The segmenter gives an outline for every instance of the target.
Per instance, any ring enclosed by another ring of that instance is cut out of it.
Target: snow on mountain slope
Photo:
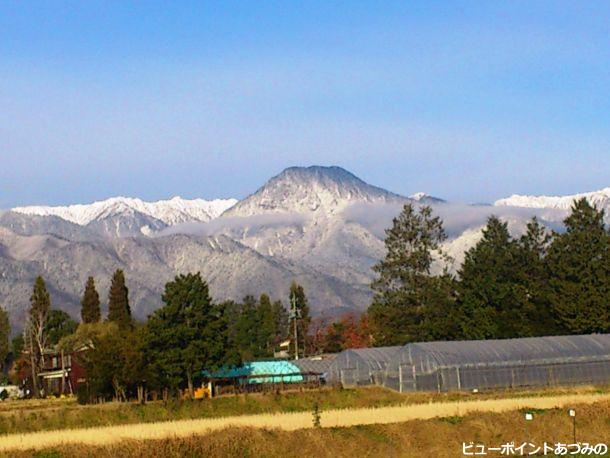
[[[371,266],[383,253],[380,241],[364,227],[346,222],[343,211],[353,205],[395,204],[399,211],[402,204],[411,200],[404,197],[366,183],[349,172],[339,167],[312,166],[308,167],[291,167],[271,179],[254,193],[224,213],[216,222],[239,220],[240,224],[227,225],[220,232],[265,255],[299,264],[320,273],[367,288],[371,278]],[[275,215],[285,215],[285,223],[259,226],[261,220]]]
[[[429,195],[423,192],[418,192],[409,196],[409,198],[413,200],[422,204],[427,204],[425,205],[432,204],[445,203],[445,200],[432,196]]]
[[[109,199],[88,204],[81,204],[66,206],[37,206],[17,207],[12,209],[13,212],[29,215],[44,216],[57,216],[67,221],[85,226],[95,221],[99,221],[114,216],[126,214],[131,215],[138,213],[154,218],[170,226],[176,224],[189,221],[198,221],[207,222],[217,217],[226,210],[237,203],[237,199],[217,199],[209,201],[202,199],[187,200],[180,197],[154,202],[146,202],[136,198],[115,197]]]
[[[605,209],[607,214],[610,210],[610,186],[601,190],[597,191],[565,196],[545,196],[513,195],[507,198],[498,200],[493,204],[496,206],[511,206],[533,208],[549,208],[563,210],[569,210],[575,200],[585,198],[599,209]]]
[[[366,183],[341,167],[310,166],[312,167],[294,167],[288,168],[270,180],[253,194],[241,201],[225,212],[222,216],[232,216],[247,217],[260,214],[277,213],[334,214],[349,204],[356,201],[367,202],[409,200],[406,198]]]
[[[51,294],[54,306],[64,310],[77,318],[80,308],[80,295],[88,276],[94,276],[101,296],[105,299],[113,272],[118,268],[125,270],[132,312],[140,320],[162,305],[161,296],[165,283],[181,273],[200,272],[209,283],[212,296],[219,301],[230,299],[239,300],[247,294],[258,295],[266,291],[274,299],[286,299],[291,281],[297,279],[306,289],[313,312],[321,313],[333,308],[350,307],[361,310],[368,304],[369,290],[291,263],[265,256],[227,237],[222,236],[200,237],[177,235],[156,238],[138,237],[114,238],[99,238],[93,241],[72,241],[51,235],[22,236],[0,227],[0,303],[5,304],[15,330],[21,329],[27,313],[32,284],[38,274],[44,277]]]
[[[43,273],[55,299],[76,314],[82,286],[89,274],[100,279],[100,291],[105,291],[114,268],[123,268],[127,274],[135,315],[143,317],[159,306],[162,286],[177,273],[200,271],[209,282],[214,298],[239,300],[243,295],[269,292],[273,298],[285,298],[291,280],[304,284],[314,312],[325,313],[331,310],[364,310],[371,299],[370,284],[374,277],[371,266],[383,257],[385,231],[406,203],[430,205],[443,222],[449,238],[442,247],[454,260],[449,269],[457,273],[466,251],[475,245],[489,216],[495,215],[508,222],[511,234],[519,236],[533,215],[550,229],[559,231],[573,199],[583,196],[608,209],[610,188],[598,192],[559,198],[516,196],[496,202],[496,206],[453,204],[420,192],[407,198],[368,184],[341,167],[290,167],[271,179],[240,203],[231,199],[214,201],[174,199],[151,203],[137,199],[117,198],[91,204],[65,207],[22,207],[0,214],[0,303],[9,304],[14,323],[26,314],[31,284],[36,275]]]

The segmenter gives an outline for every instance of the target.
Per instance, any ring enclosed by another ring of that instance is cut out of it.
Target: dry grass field
[[[150,423],[54,431],[47,431],[35,433],[6,435],[0,440],[0,451],[9,452],[16,450],[36,450],[59,447],[63,450],[72,449],[73,445],[84,446],[109,446],[126,441],[176,440],[223,430],[229,428],[253,428],[278,431],[293,431],[313,428],[312,412],[295,412],[293,413],[276,413]],[[457,419],[475,412],[498,413],[529,409],[534,409],[538,411],[596,404],[607,413],[610,399],[610,394],[569,394],[556,396],[530,397],[430,403],[372,408],[324,410],[320,415],[322,428],[341,428],[368,425],[381,425],[439,418]],[[494,436],[495,440],[515,440],[515,424],[509,430],[497,429]],[[610,428],[606,419],[605,423],[606,433]],[[469,440],[479,440],[476,436]],[[523,425],[523,420],[516,422]]]
[[[231,427],[196,435],[190,434],[180,437],[170,437],[163,439],[130,439],[97,446],[78,444],[48,447],[43,450],[9,451],[6,455],[17,458],[35,456],[40,458],[127,457],[143,458],[180,457],[300,457],[362,457],[449,458],[462,456],[462,443],[471,441],[489,446],[497,446],[508,441],[541,443],[570,442],[572,438],[572,426],[564,408],[545,409],[537,408],[534,419],[525,431],[522,411],[472,413],[461,416],[444,416],[440,418],[343,427],[312,428],[289,431],[277,428]],[[587,404],[574,404],[578,417],[577,440],[591,443],[610,442],[610,400]],[[509,404],[492,402],[478,407],[509,408]],[[544,399],[544,405],[563,404],[568,399]],[[435,410],[441,414],[455,413],[450,406],[444,405]],[[397,414],[386,420],[402,420],[404,414]],[[358,414],[354,420],[345,420],[350,422],[363,420]],[[288,429],[294,427],[295,423],[289,423]],[[570,403],[577,402],[578,398],[572,398]],[[352,418],[347,411],[344,418]]]
[[[558,396],[577,394],[610,393],[610,387],[586,386],[531,390],[505,390],[474,394],[470,393],[409,393],[403,394],[377,387],[365,387],[354,389],[325,388],[318,390],[308,390],[277,393],[264,393],[221,397],[210,400],[190,402],[171,401],[165,405],[162,401],[150,402],[143,406],[136,403],[109,403],[81,406],[73,400],[33,400],[0,402],[0,435],[5,434],[128,424],[163,422],[178,420],[212,418],[280,412],[310,412],[314,404],[318,404],[320,409],[326,411],[335,409],[362,408],[461,401],[525,397]]]

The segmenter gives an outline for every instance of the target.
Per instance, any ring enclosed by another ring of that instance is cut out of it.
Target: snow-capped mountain
[[[384,233],[406,202],[429,205],[443,221],[448,237],[443,249],[455,260],[452,270],[457,272],[465,251],[476,244],[488,217],[494,214],[507,221],[514,236],[522,234],[528,220],[535,215],[550,228],[561,231],[561,223],[574,199],[583,196],[608,210],[610,188],[594,193],[563,197],[538,197],[516,196],[496,202],[495,206],[454,204],[421,192],[405,197],[368,184],[341,167],[290,167],[269,180],[255,192],[239,202],[233,199],[208,201],[176,198],[155,202],[119,197],[91,204],[62,207],[22,207],[0,214],[0,303],[9,307],[12,321],[18,328],[27,308],[32,282],[39,273],[46,279],[55,304],[76,316],[84,283],[88,275],[96,276],[103,299],[113,270],[120,267],[126,274],[134,313],[141,319],[160,305],[160,294],[165,283],[179,273],[200,271],[208,281],[214,298],[240,300],[242,295],[268,293],[275,299],[285,299],[290,282],[295,279],[305,287],[314,314],[365,310],[371,299],[370,284],[374,277],[371,266],[384,256]]]
[[[244,217],[263,214],[276,213],[303,213],[307,215],[318,214],[335,214],[353,202],[383,202],[401,200],[405,200],[404,197],[366,183],[343,168],[335,166],[330,167],[313,166],[309,167],[293,167],[286,169],[278,175],[272,178],[253,194],[247,197],[225,212],[223,216],[235,216]]]
[[[605,210],[607,218],[610,213],[610,186],[598,191],[582,193],[565,196],[545,196],[513,195],[507,198],[498,200],[493,204],[496,206],[510,206],[532,208],[542,208],[569,211],[574,201],[585,197],[590,203],[600,209]]]
[[[12,208],[13,212],[29,215],[46,216],[57,216],[67,221],[84,226],[96,220],[100,220],[119,215],[132,215],[139,213],[156,219],[169,226],[180,223],[191,221],[198,221],[207,222],[217,217],[229,208],[237,203],[237,199],[217,199],[213,200],[195,199],[189,200],[177,197],[167,200],[162,200],[154,202],[146,202],[140,199],[124,197],[116,197],[88,204],[80,204],[65,206],[29,206]]]
[[[442,199],[429,195],[423,192],[418,192],[409,196],[409,198],[417,202],[427,205],[443,203],[447,202],[446,201]]]

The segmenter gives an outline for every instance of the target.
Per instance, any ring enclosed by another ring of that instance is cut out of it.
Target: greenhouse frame
[[[384,384],[386,369],[388,364],[403,347],[398,346],[393,347],[384,347],[352,349],[345,350],[336,356],[328,368],[327,377],[327,381],[331,383],[340,383],[344,386],[348,386],[378,384]]]
[[[386,368],[383,385],[401,392],[416,391],[443,391],[477,390],[526,386],[544,386],[610,382],[610,334],[562,336],[493,340],[411,343],[402,347],[393,355]]]

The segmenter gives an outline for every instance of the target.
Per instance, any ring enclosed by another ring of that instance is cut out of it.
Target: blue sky
[[[244,197],[286,166],[318,164],[342,166],[369,182],[406,195],[420,190],[463,202],[490,201],[513,193],[564,194],[610,187],[610,4],[606,2],[492,2],[238,1],[234,2],[4,1],[0,5],[0,208],[26,204],[67,204],[123,195],[152,199],[171,197]]]

